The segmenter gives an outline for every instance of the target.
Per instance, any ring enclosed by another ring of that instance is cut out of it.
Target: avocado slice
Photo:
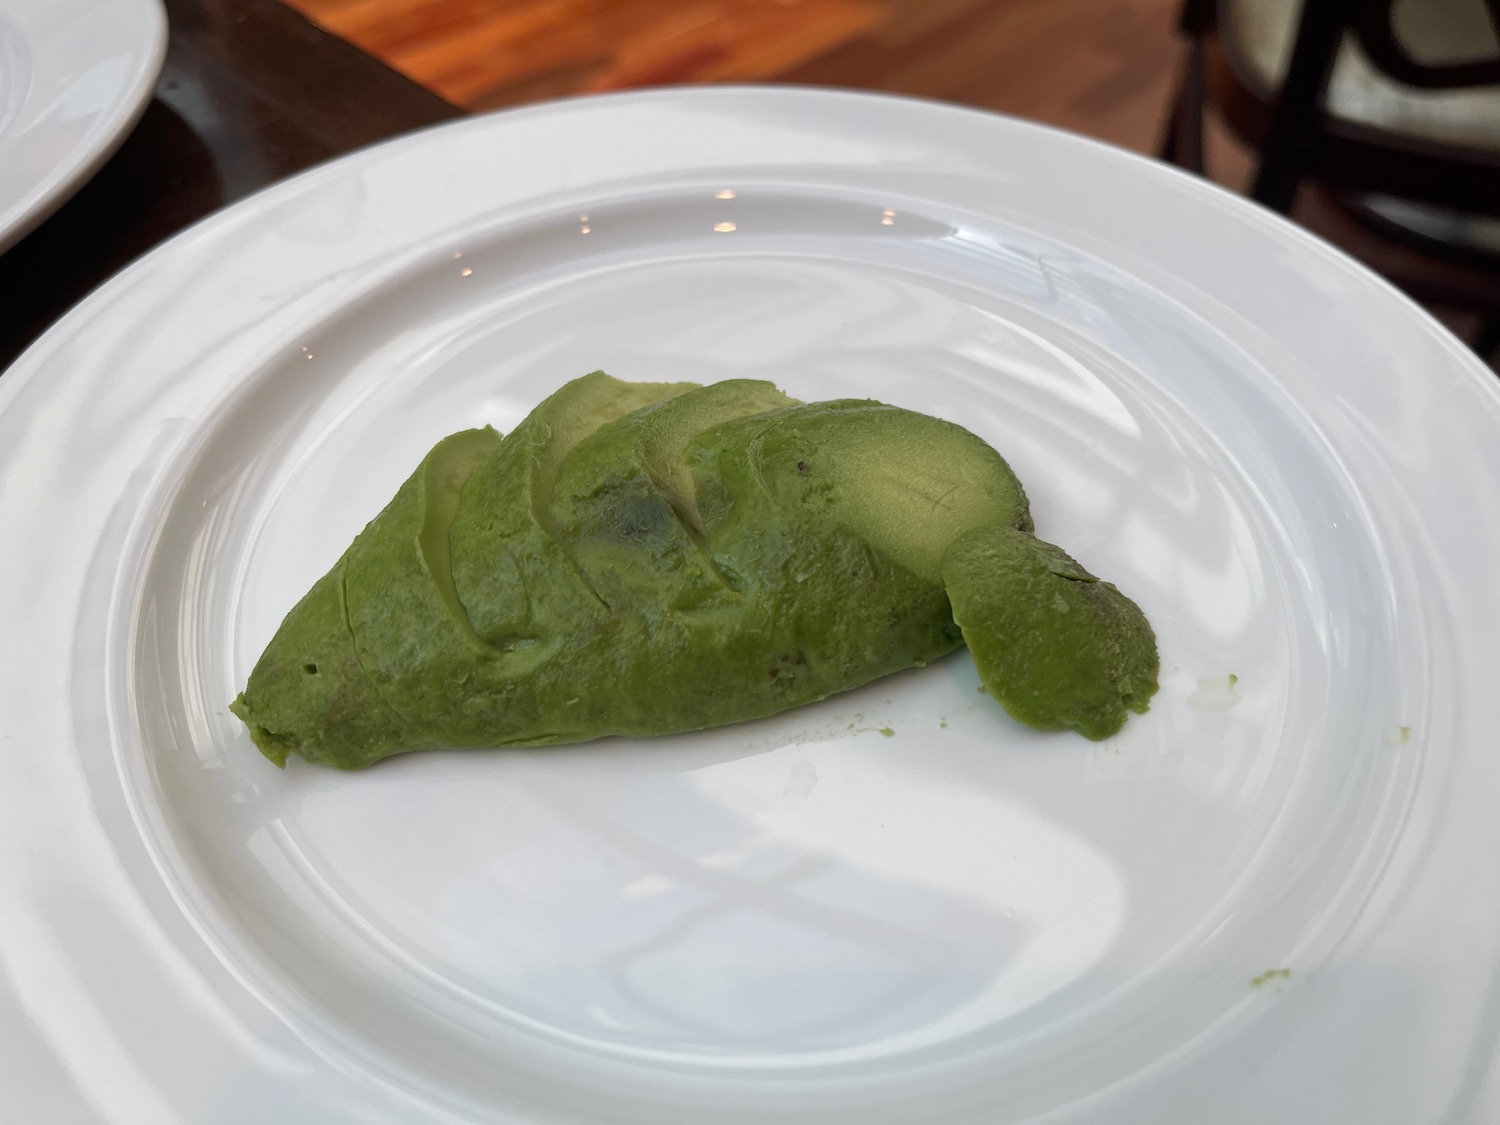
[[[229,708],[247,724],[258,747],[279,766],[294,752],[307,760],[345,766],[364,765],[404,748],[417,731],[403,712],[442,705],[441,694],[454,683],[453,672],[486,658],[487,645],[474,634],[454,591],[447,552],[448,536],[464,481],[502,442],[497,432],[487,427],[451,435],[437,444],[378,517],[365,528],[341,558],[284,619],[256,665],[246,689]],[[419,703],[403,700],[410,691]]]
[[[1034,535],[1024,490],[999,453],[958,425],[862,399],[801,405],[760,380],[711,384],[626,384],[596,372],[563,387],[502,441],[491,429],[446,438],[280,627],[233,707],[267,757],[283,765],[288,755],[351,769],[409,749],[560,743],[691,730],[773,714],[940,656],[968,640],[989,691],[1023,723],[1104,737],[1147,704],[1157,676],[1155,637],[1136,605]]]
[[[798,406],[719,428],[698,441],[698,455],[717,447],[745,451],[745,468],[785,511],[805,510],[847,528],[879,552],[930,582],[941,583],[944,554],[956,534],[975,526],[1010,526],[1029,533],[1033,526],[1024,490],[1005,460],[990,446],[960,426],[932,417],[867,400],[838,400]]]
[[[696,486],[683,454],[688,446],[702,431],[734,419],[755,416],[796,403],[767,381],[730,380],[688,391],[610,422],[579,443],[564,460],[555,483],[553,522],[592,589],[610,607],[661,605],[672,610],[740,599],[709,550]]]
[[[451,554],[455,589],[478,635],[510,652],[547,645],[549,638],[542,636],[532,615],[537,602],[561,604],[578,598],[599,602],[554,534],[551,506],[556,473],[571,450],[601,426],[634,411],[696,388],[697,384],[627,383],[597,371],[568,383],[533,410],[466,482],[451,532]]]
[[[1140,608],[1111,584],[1097,579],[1057,547],[1011,528],[978,527],[958,537],[945,554],[943,573],[955,620],[959,624],[987,691],[1018,721],[1042,730],[1075,729],[1090,739],[1104,739],[1122,728],[1130,712],[1144,713],[1156,689],[1159,663],[1154,634]]]

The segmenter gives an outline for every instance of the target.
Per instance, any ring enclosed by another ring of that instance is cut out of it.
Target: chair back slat
[[[1414,87],[1429,89],[1450,89],[1500,84],[1500,57],[1444,62],[1425,62],[1416,58],[1401,40],[1395,28],[1395,9],[1397,0],[1367,0],[1359,6],[1353,28],[1361,47],[1374,65],[1395,80]],[[1500,0],[1483,0],[1485,10],[1496,33],[1500,36]],[[1421,0],[1430,4],[1438,0]]]

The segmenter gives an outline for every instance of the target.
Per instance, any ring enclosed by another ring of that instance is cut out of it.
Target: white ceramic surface
[[[1361,268],[1267,212],[1161,165],[1045,128],[937,104],[828,92],[719,88],[562,102],[422,132],[315,170],[213,216],[133,266],[64,319],[0,380],[0,751],[0,1120],[150,1122],[858,1123],[1478,1123],[1500,1118],[1500,869],[1500,764],[1494,756],[1500,404],[1491,376],[1428,316]],[[556,385],[599,366],[627,379],[770,377],[801,398],[868,395],[961,421],[1003,450],[1027,486],[1039,530],[1137,598],[1159,631],[1164,675],[1154,708],[1105,744],[1021,730],[982,695],[966,653],[773,720],[698,735],[543,750],[412,755],[359,774],[266,763],[224,707],[282,615],[444,432],[487,421],[507,430]]]
[[[159,0],[0,0],[0,252],[18,240],[78,189],[119,145],[146,105],[163,60],[167,39],[166,17]]]

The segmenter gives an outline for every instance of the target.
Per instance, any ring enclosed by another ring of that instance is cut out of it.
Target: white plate
[[[0,252],[12,245],[59,206],[88,179],[118,146],[144,109],[162,64],[167,42],[167,21],[159,0],[0,0]]]
[[[1432,320],[1380,280],[1271,214],[1158,164],[1048,129],[953,107],[841,93],[730,88],[648,93],[540,106],[420,133],[315,170],[206,220],[126,271],[62,321],[0,381],[0,748],[0,1115],[24,1121],[775,1123],[1446,1123],[1497,1120],[1500,1023],[1500,763],[1494,755],[1500,402],[1488,373]],[[564,380],[599,366],[628,379],[769,376],[803,399],[864,394],[960,420],[1004,451],[1029,489],[1038,529],[1139,600],[1160,633],[1163,687],[1150,713],[1104,744],[1019,729],[982,695],[966,653],[781,718],[697,736],[531,751],[411,755],[360,774],[268,765],[224,707],[282,615],[444,432],[486,421],[507,429]]]

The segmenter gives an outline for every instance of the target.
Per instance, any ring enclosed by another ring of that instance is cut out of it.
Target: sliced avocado
[[[269,758],[284,763],[287,754],[351,768],[412,748],[551,744],[689,730],[772,714],[934,659],[968,639],[989,690],[1020,720],[1045,728],[1072,727],[1093,738],[1112,732],[1155,691],[1155,640],[1136,605],[1033,536],[1025,494],[1001,456],[961,426],[862,400],[799,405],[764,382],[626,385],[597,373],[563,387],[502,442],[489,430],[446,438],[283,624],[233,707]]]

